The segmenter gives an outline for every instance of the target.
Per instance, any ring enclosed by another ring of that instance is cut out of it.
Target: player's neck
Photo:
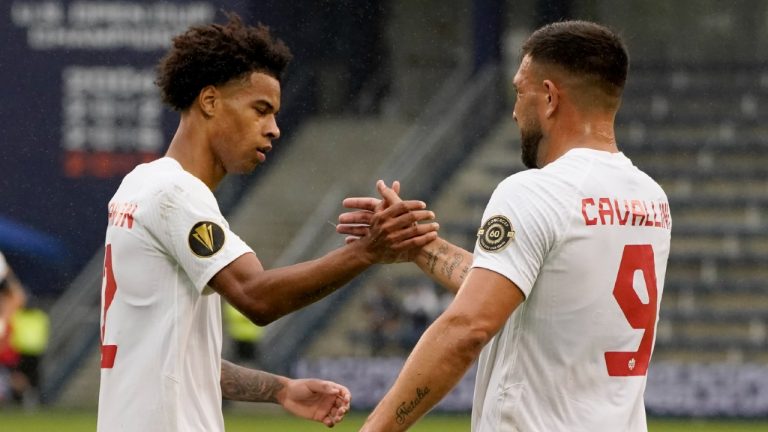
[[[215,190],[226,174],[223,168],[215,159],[209,147],[205,133],[196,127],[202,123],[195,120],[192,114],[186,113],[181,116],[180,123],[167,151],[165,156],[175,159],[182,167],[186,171],[203,181],[211,190]]]
[[[613,118],[596,117],[589,119],[581,119],[581,121],[561,124],[553,128],[552,133],[547,141],[547,150],[545,160],[545,165],[557,159],[572,149],[577,148],[585,148],[613,153],[619,152],[615,137],[613,122]]]

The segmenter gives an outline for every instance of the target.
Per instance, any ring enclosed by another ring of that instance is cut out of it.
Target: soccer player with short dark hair
[[[497,186],[483,214],[474,255],[439,238],[412,257],[422,270],[458,294],[453,302],[422,336],[393,386],[361,429],[367,432],[394,432],[406,430],[451,390],[475,360],[478,364],[472,418],[473,432],[623,431],[638,432],[647,430],[643,396],[653,347],[670,246],[671,219],[667,197],[661,187],[618,150],[613,127],[628,69],[628,53],[618,34],[603,26],[582,20],[553,23],[534,32],[522,47],[522,61],[513,82],[517,95],[513,116],[520,129],[523,161],[530,169],[508,177]],[[374,198],[348,199],[344,205],[359,210],[340,216],[339,232],[355,236],[366,232],[350,223],[369,223],[371,210],[382,204]],[[394,190],[384,190],[385,204],[399,201]]]

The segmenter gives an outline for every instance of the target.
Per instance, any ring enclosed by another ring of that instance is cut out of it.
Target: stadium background
[[[735,420],[723,427],[763,430],[768,413],[767,284],[768,230],[765,206],[768,196],[768,135],[763,121],[768,109],[768,3],[758,0],[720,1],[584,0],[258,1],[140,1],[6,0],[0,6],[0,77],[6,85],[0,130],[0,189],[4,203],[0,212],[0,247],[38,304],[49,312],[53,330],[43,365],[43,412],[58,425],[74,416],[91,430],[98,387],[98,326],[103,232],[106,225],[106,203],[124,174],[138,163],[161,156],[176,125],[176,115],[162,106],[153,84],[153,67],[172,36],[193,23],[221,19],[221,10],[235,10],[251,22],[262,21],[290,45],[296,57],[283,84],[282,136],[267,164],[250,176],[229,178],[216,193],[232,226],[256,251],[267,267],[313,258],[343,241],[332,230],[343,196],[372,193],[375,178],[402,179],[404,196],[426,200],[439,214],[443,235],[469,249],[484,204],[497,181],[520,169],[518,135],[511,119],[510,79],[516,68],[519,44],[537,25],[564,18],[585,18],[612,25],[625,36],[632,58],[629,82],[616,125],[620,146],[636,164],[659,180],[668,192],[674,219],[673,245],[646,397],[649,414],[655,419],[676,418],[671,427],[702,431],[711,421]],[[262,341],[261,367],[280,373],[336,379],[353,389],[355,409],[366,412],[388,387],[418,333],[444,304],[440,291],[407,264],[373,269],[330,298],[267,327]],[[472,386],[472,373],[440,408],[465,431]],[[1,430],[40,430],[23,411],[1,407]],[[230,404],[229,418],[260,422],[272,413]],[[650,430],[663,430],[665,423],[654,421]],[[315,430],[305,424],[287,430]]]

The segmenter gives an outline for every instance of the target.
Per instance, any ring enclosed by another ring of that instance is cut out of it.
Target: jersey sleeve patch
[[[195,224],[190,231],[188,237],[188,244],[192,252],[197,256],[203,258],[211,257],[221,250],[225,242],[225,231],[217,224],[210,221],[202,221]]]
[[[478,231],[477,235],[479,244],[482,249],[488,252],[498,252],[504,249],[510,241],[514,240],[515,232],[509,219],[502,215],[497,215],[489,218]]]

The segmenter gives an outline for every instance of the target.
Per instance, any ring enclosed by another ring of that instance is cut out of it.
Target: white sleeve
[[[0,251],[0,282],[2,282],[6,277],[8,273],[8,266],[4,256]]]
[[[229,229],[229,225],[221,213],[213,194],[203,186],[186,181],[182,181],[161,192],[157,208],[159,213],[156,226],[150,227],[156,237],[170,256],[179,264],[199,292],[203,290],[212,277],[224,267],[245,253],[254,251]]]
[[[526,297],[529,296],[547,254],[556,242],[559,230],[564,229],[564,222],[559,215],[557,198],[548,199],[551,192],[538,183],[535,178],[529,171],[511,176],[500,184],[494,192],[484,212],[475,248],[473,267],[485,268],[503,275],[519,287]]]

